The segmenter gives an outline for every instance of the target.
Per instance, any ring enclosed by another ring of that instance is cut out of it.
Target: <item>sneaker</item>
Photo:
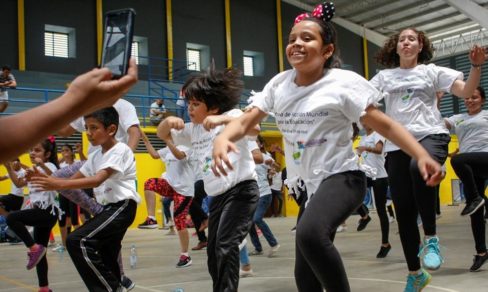
[[[336,231],[336,233],[346,232],[345,231],[347,230],[347,226],[345,225],[339,225],[339,226]]]
[[[488,258],[488,253],[484,253],[486,254],[481,256],[479,255],[475,255],[473,260],[473,264],[470,268],[471,273],[472,272],[474,272],[478,271]]]
[[[176,263],[176,268],[182,268],[191,266],[192,262],[191,257],[183,255],[181,255],[177,264]]]
[[[461,216],[471,215],[475,213],[479,208],[483,207],[485,203],[484,199],[479,196],[469,203],[468,202],[463,210],[462,209]]]
[[[376,258],[385,258],[391,249],[391,245],[390,244],[387,246],[386,247],[382,245],[380,248],[380,250],[376,256]]]
[[[239,273],[240,278],[251,277],[255,276],[254,275],[253,270],[251,269],[246,271],[246,270],[241,269],[240,268]]]
[[[46,249],[44,246],[37,244],[34,245],[37,247],[36,250],[32,251],[30,251],[27,253],[28,257],[28,262],[26,266],[27,270],[30,270],[36,266],[46,253]]]
[[[65,251],[65,247],[63,245],[59,244],[54,248],[52,248],[53,253],[54,252],[58,252]]]
[[[431,276],[428,272],[423,269],[421,269],[421,274],[417,275],[415,275],[409,274],[407,277],[407,281],[406,286],[404,290],[404,292],[417,292],[422,291],[422,289],[426,287],[430,282],[432,277]]]
[[[271,247],[269,251],[268,250],[268,255],[266,255],[270,258],[273,257],[274,254],[279,250],[280,246],[280,244],[276,244],[275,246]]]
[[[365,229],[368,224],[371,220],[371,218],[368,214],[368,217],[366,219],[362,219],[362,217],[358,222],[358,224],[357,231],[361,231]]]
[[[250,252],[249,251],[249,256],[251,256],[262,255],[263,253],[263,251],[254,250]]]
[[[196,246],[191,249],[194,250],[200,250],[207,247],[207,243],[208,245],[207,241],[200,241]]]
[[[157,221],[153,219],[148,217],[144,222],[138,225],[138,228],[141,229],[154,229],[158,227],[158,225]]]
[[[121,279],[121,285],[127,290],[125,291],[129,291],[135,288],[135,284],[131,279],[124,275],[123,275]]]
[[[395,220],[395,218],[391,216],[388,216],[389,222],[389,223],[393,223]]]
[[[424,240],[423,246],[418,255],[422,258],[423,266],[430,270],[435,270],[439,269],[444,260],[440,253],[439,244],[439,239],[437,236],[430,238],[428,240]]]

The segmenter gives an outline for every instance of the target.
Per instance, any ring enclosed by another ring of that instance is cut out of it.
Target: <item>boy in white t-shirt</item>
[[[197,160],[197,174],[202,176],[206,193],[213,198],[209,206],[210,210],[207,253],[208,257],[208,268],[213,281],[213,291],[237,291],[239,276],[239,244],[243,241],[250,229],[253,214],[256,208],[259,197],[258,187],[256,181],[255,164],[248,146],[247,138],[241,139],[235,143],[239,149],[239,153],[231,157],[234,164],[234,170],[225,177],[216,177],[211,170],[211,157],[213,140],[222,130],[226,124],[236,117],[242,115],[242,111],[234,108],[239,102],[243,84],[239,79],[240,73],[234,69],[227,69],[223,71],[217,71],[212,68],[207,71],[191,77],[184,85],[191,123],[185,124],[181,118],[169,117],[158,126],[158,137],[166,141],[173,139],[176,145],[183,144],[191,147]],[[256,127],[250,130],[257,136]]]
[[[118,142],[115,138],[118,126],[119,116],[114,107],[108,107],[95,112],[84,117],[86,126],[88,139],[93,146],[102,146],[90,153],[87,161],[75,175],[68,179],[43,176],[35,179],[36,185],[46,190],[94,188],[95,197],[98,203],[103,205],[102,211],[68,236],[66,246],[74,264],[87,287],[92,291],[119,291],[116,289],[122,289],[119,265],[117,261],[121,246],[121,242],[127,229],[132,223],[135,217],[137,205],[141,200],[136,190],[136,172],[135,159],[131,149],[126,144]]]

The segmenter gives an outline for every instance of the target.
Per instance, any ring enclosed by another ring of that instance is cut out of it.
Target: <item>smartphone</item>
[[[133,38],[134,23],[136,12],[131,7],[126,9],[108,11],[105,16],[103,49],[102,54],[101,67],[107,67],[112,73],[112,78],[117,79],[127,74],[129,60],[131,55],[131,50]]]

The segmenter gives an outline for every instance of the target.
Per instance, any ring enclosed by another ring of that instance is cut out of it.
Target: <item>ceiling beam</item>
[[[374,31],[359,25],[340,17],[335,17],[331,20],[337,24],[356,34],[361,37],[365,37],[369,41],[374,44],[382,48],[387,38],[386,36]],[[306,11],[311,11],[315,8],[313,6],[305,4],[297,0],[284,0],[282,1],[302,9]]]
[[[456,8],[474,21],[479,23],[483,27],[488,29],[488,11],[484,8],[473,1],[469,0],[444,0],[452,6]]]

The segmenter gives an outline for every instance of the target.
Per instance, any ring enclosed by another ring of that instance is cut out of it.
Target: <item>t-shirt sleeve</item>
[[[165,147],[160,149],[156,152],[159,154],[160,159],[164,161],[164,159],[170,150],[169,151],[168,147]]]
[[[365,109],[370,105],[376,106],[378,100],[380,100],[381,93],[369,82],[360,76],[355,74],[354,75],[355,77],[349,82],[347,82],[343,88],[344,89],[342,110],[345,115],[351,122],[355,122],[359,124],[359,118],[366,113]]]
[[[274,100],[275,92],[277,85],[279,81],[286,82],[286,74],[290,74],[290,71],[285,71],[272,78],[265,86],[263,90],[254,94],[250,99],[251,102],[248,108],[256,107],[262,111],[268,114],[272,113],[274,108]]]
[[[248,147],[250,152],[251,150],[251,152],[257,149],[259,149],[258,145],[257,145],[256,141],[254,141],[248,140]]]
[[[120,121],[122,129],[126,132],[130,127],[135,125],[137,126],[141,125],[137,115],[136,109],[132,103],[128,102],[124,104],[123,110],[120,114],[121,116]]]
[[[103,157],[105,158],[104,162],[100,165],[96,171],[97,172],[101,170],[110,168],[111,169],[117,172],[122,173],[124,172],[125,164],[125,156],[123,152],[121,151],[115,151],[109,154],[108,157]]]
[[[427,69],[431,75],[433,73],[435,90],[445,92],[451,92],[451,88],[453,84],[456,80],[463,80],[464,76],[462,72],[445,67],[437,66],[433,64],[428,64]]]
[[[374,141],[375,145],[379,143],[380,142],[382,142],[384,146],[385,142],[385,138],[376,132],[374,134]]]
[[[78,132],[82,132],[85,131],[85,125],[83,119],[83,117],[79,117],[79,118],[70,123],[70,126]]]
[[[93,176],[94,172],[93,167],[93,155],[89,155],[86,162],[83,164],[79,170],[85,177],[92,176]]]
[[[191,135],[193,124],[191,123],[185,123],[185,128],[181,130],[172,129],[170,130],[171,134],[171,136],[175,145],[184,145],[190,148],[192,147],[191,140]]]
[[[454,115],[444,119],[450,126],[453,131],[456,127],[456,119],[458,115]]]

